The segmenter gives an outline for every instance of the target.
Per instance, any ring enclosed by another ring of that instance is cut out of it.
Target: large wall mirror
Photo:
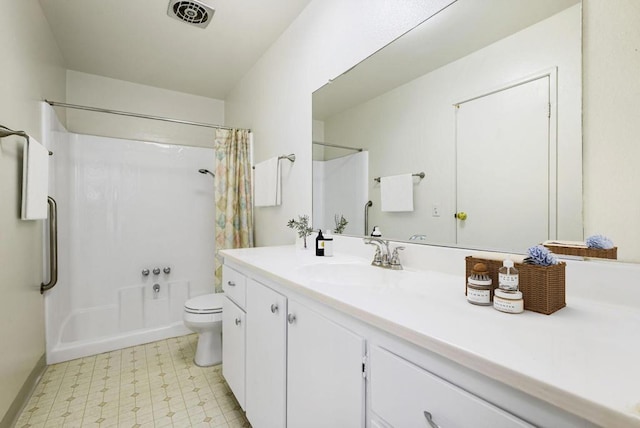
[[[350,235],[369,235],[377,225],[386,239],[524,253],[529,246],[550,239],[583,240],[582,205],[581,56],[581,2],[574,0],[459,0],[320,89],[313,93],[313,222],[315,228],[334,229],[341,216],[348,222],[343,233]]]

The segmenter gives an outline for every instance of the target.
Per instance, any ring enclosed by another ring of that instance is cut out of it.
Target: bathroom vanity
[[[339,247],[358,249],[325,258],[293,246],[224,250],[223,286],[225,293],[223,332],[223,374],[253,427],[470,427],[543,427],[640,426],[639,347],[622,339],[630,336],[640,320],[636,309],[590,300],[587,292],[572,297],[571,277],[594,276],[589,271],[591,262],[569,262],[567,308],[549,316],[530,312],[514,315],[468,304],[464,296],[464,257],[469,251],[408,245],[405,270],[393,271],[371,266],[361,239],[340,238]],[[434,263],[443,269],[432,269]]]

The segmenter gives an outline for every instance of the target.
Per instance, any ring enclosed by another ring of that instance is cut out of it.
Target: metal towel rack
[[[278,160],[286,159],[293,163],[295,162],[296,158],[295,154],[290,154],[288,155],[282,155],[278,157]]]
[[[412,174],[412,176],[417,177],[421,178],[419,179],[424,179],[426,175],[425,174],[424,172],[418,172],[420,173],[416,173]],[[375,176],[374,181],[379,182],[381,181],[381,177],[376,177]]]
[[[49,278],[49,282],[41,284],[40,291],[42,295],[46,291],[52,289],[57,284],[58,278],[58,268],[57,245],[57,204],[54,198],[49,196],[48,199],[49,227],[49,267],[50,273]]]

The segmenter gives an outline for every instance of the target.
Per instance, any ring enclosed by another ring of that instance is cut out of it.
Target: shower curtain
[[[222,264],[217,252],[221,249],[253,247],[253,210],[251,186],[250,141],[249,130],[235,130],[217,129],[215,135],[215,201],[216,209],[215,232],[216,243],[215,272],[215,284],[216,292],[221,292],[222,276]]]

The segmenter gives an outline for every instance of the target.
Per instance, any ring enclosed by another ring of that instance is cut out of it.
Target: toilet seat
[[[185,312],[196,314],[214,314],[222,312],[223,300],[224,293],[214,293],[200,296],[187,300],[184,306]]]

